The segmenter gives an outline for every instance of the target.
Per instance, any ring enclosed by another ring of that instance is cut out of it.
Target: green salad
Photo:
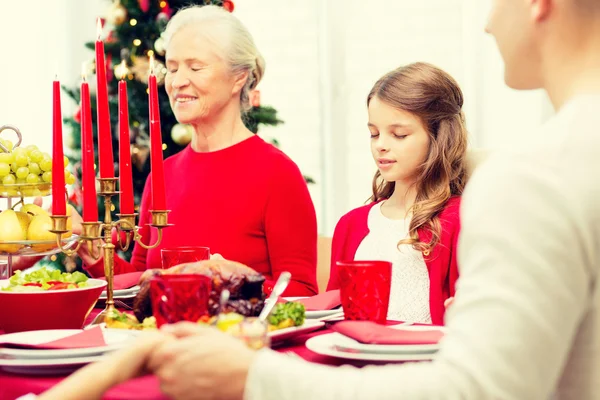
[[[88,276],[80,272],[67,273],[52,269],[44,268],[25,273],[21,271],[15,271],[13,275],[9,280],[9,285],[2,288],[2,291],[17,292],[33,292],[55,290],[60,290],[87,287]]]
[[[303,304],[296,302],[287,302],[285,303],[280,303],[276,305],[268,318],[269,324],[281,329],[293,326],[299,326],[303,325],[305,317],[305,308]]]

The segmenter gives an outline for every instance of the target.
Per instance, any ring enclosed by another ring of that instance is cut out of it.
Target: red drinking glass
[[[388,310],[391,285],[391,279],[392,263],[384,261],[337,261],[340,287],[340,295],[342,306],[344,311],[345,319],[350,320],[366,320],[376,322],[382,324],[386,322]]]
[[[210,278],[206,276],[198,274],[174,274],[172,275],[162,275],[154,277],[150,282],[151,299],[153,312],[158,327],[164,324],[168,324],[183,321],[197,322],[201,317],[209,314],[208,303],[212,287],[212,282]]]
[[[166,269],[181,264],[203,260],[207,260],[210,259],[210,250],[208,247],[192,246],[180,246],[182,247],[163,248],[161,251],[162,269]]]

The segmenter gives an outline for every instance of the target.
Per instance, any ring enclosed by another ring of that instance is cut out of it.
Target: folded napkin
[[[441,330],[435,329],[421,331],[405,329],[395,329],[369,321],[341,321],[332,326],[331,329],[346,336],[356,340],[361,343],[366,344],[397,345],[414,345],[437,344],[444,334]]]
[[[139,271],[135,271],[137,272],[126,273],[113,276],[113,290],[118,290],[127,289],[137,285],[141,276],[143,272]]]
[[[98,326],[93,328],[82,331],[73,335],[49,342],[37,344],[30,344],[17,342],[5,341],[0,340],[0,347],[12,348],[45,350],[68,349],[85,348],[100,347],[107,346],[100,326]]]
[[[323,293],[307,298],[298,300],[298,302],[302,303],[307,311],[331,310],[341,305],[340,294],[340,290],[334,290]]]

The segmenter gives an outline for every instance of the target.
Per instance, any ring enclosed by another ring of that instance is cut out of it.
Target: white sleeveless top
[[[392,262],[392,280],[388,315],[388,319],[424,323],[431,323],[429,300],[429,293],[430,283],[427,268],[422,253],[416,250],[410,245],[403,244],[398,247],[398,241],[408,237],[410,219],[393,220],[384,216],[381,211],[382,201],[371,208],[368,217],[368,223],[369,233],[360,244],[356,252],[355,260],[380,260]]]

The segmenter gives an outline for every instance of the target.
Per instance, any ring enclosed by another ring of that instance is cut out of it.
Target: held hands
[[[159,378],[162,392],[173,399],[181,400],[206,399],[242,400],[246,380],[250,366],[255,356],[255,352],[249,349],[242,341],[221,332],[213,328],[200,326],[189,322],[182,322],[172,325],[163,327],[162,331],[173,336],[176,340],[165,341],[151,354],[147,367]]]
[[[164,326],[159,332],[145,334],[130,348],[115,353],[102,361],[86,366],[40,396],[41,400],[101,399],[104,393],[112,387],[131,379],[150,373],[155,374],[159,380],[161,391],[169,397],[176,400],[209,399],[242,400],[248,372],[256,353],[247,347],[244,342],[210,327],[206,327],[187,322],[181,322],[176,324]]]

